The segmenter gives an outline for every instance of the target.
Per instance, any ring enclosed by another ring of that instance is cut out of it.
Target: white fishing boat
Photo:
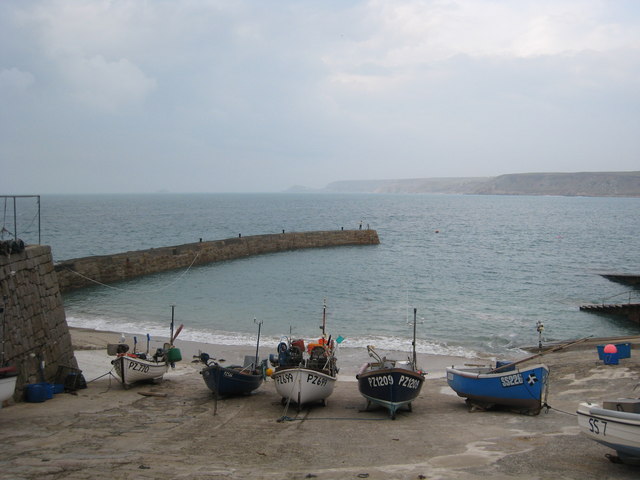
[[[112,361],[115,370],[123,385],[127,387],[137,382],[161,380],[168,369],[168,362],[164,360],[164,357],[158,361],[145,359],[133,354],[118,354],[118,357]]]
[[[304,404],[315,402],[319,402],[323,405],[326,405],[326,400],[333,392],[336,380],[336,375],[321,370],[301,367],[282,367],[272,374],[278,394],[282,397],[283,403],[291,401],[300,406]]]
[[[280,342],[277,348],[277,355],[270,355],[270,361],[275,370],[271,375],[277,392],[282,398],[282,404],[295,403],[299,411],[303,404],[318,402],[325,406],[328,397],[333,393],[338,371],[335,354],[336,342],[326,337],[325,329],[326,321],[326,305],[324,305],[323,312],[322,337],[316,342],[311,342],[305,347],[304,340],[300,339],[293,340],[286,338]]]
[[[125,388],[139,382],[160,381],[168,370],[169,366],[174,366],[174,364],[182,359],[180,350],[174,347],[173,343],[183,328],[181,324],[174,334],[174,306],[172,306],[172,312],[170,336],[170,342],[164,344],[164,348],[158,348],[153,356],[149,355],[150,336],[147,333],[147,349],[146,353],[137,353],[136,349],[137,345],[137,338],[133,336],[134,342],[133,353],[129,353],[129,345],[123,343],[124,337],[119,344],[108,345],[108,354],[116,355],[116,359],[111,362],[118,377]]]
[[[616,451],[617,455],[606,455],[611,461],[632,464],[640,464],[640,399],[619,399],[605,402],[601,405],[587,402],[580,403],[577,412],[579,427],[584,434],[591,439]]]
[[[0,367],[0,409],[4,400],[9,400],[14,394],[17,377],[17,368],[10,366],[5,367]]]

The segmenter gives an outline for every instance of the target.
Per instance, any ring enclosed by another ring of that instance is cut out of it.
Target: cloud
[[[640,14],[634,1],[568,0],[326,0],[239,1],[207,0],[96,0],[89,2],[41,0],[26,2],[0,2],[0,91],[8,92],[0,118],[0,158],[16,158],[43,168],[45,163],[55,163],[56,185],[81,186],[98,165],[110,164],[125,172],[155,171],[153,176],[133,175],[124,182],[119,176],[92,178],[94,184],[104,181],[104,191],[125,188],[132,191],[162,189],[233,191],[286,189],[291,183],[318,186],[340,179],[484,175],[537,170],[637,169],[640,96]]]
[[[30,88],[35,82],[35,78],[33,74],[22,71],[14,67],[8,69],[0,70],[0,92],[6,92],[11,93],[17,91],[24,91]]]
[[[126,59],[120,59],[116,61],[107,61],[100,55],[87,59],[74,59],[64,62],[63,72],[70,90],[71,96],[86,105],[107,111],[115,111],[141,102],[156,88],[156,80],[148,77],[135,65]]]

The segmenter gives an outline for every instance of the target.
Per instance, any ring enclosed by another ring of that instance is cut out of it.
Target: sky
[[[281,192],[296,184],[319,189],[333,181],[446,177],[481,177],[530,172],[640,171],[640,3],[636,0],[95,0],[1,0],[0,5],[0,194],[198,192]]]

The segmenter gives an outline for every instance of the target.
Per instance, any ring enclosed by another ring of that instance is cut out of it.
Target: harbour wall
[[[214,241],[203,241],[171,247],[164,247],[109,255],[78,258],[56,263],[55,268],[61,292],[65,292],[98,284],[107,284],[164,271],[263,254],[308,248],[322,248],[354,245],[376,245],[380,243],[377,231],[369,229],[350,230],[296,232],[247,236]]]
[[[19,372],[13,400],[22,400],[24,385],[44,381],[54,383],[59,366],[74,369],[78,367],[73,351],[71,338],[66,320],[63,303],[53,262],[50,246],[26,246],[22,252],[8,255],[0,255],[0,309],[0,322],[3,357],[0,361],[17,367]],[[44,362],[44,370],[40,370],[41,361]]]

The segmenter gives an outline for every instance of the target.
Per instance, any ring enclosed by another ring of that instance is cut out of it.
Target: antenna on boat
[[[323,338],[326,338],[326,334],[325,330],[326,326],[326,297],[323,301],[323,307],[322,326],[321,325],[322,334]]]
[[[417,364],[416,343],[416,336],[417,314],[417,308],[414,308],[413,335],[412,349],[412,353],[413,357],[412,356],[413,369],[417,368]]]
[[[258,369],[259,351],[259,346],[260,338],[261,326],[263,322],[263,320],[262,320],[258,322],[256,318],[254,318],[254,324],[255,322],[258,326],[258,335],[257,340],[256,351],[254,369]]]
[[[170,334],[170,340],[173,339],[174,327],[174,315],[175,305],[172,304],[171,307],[171,315]]]

